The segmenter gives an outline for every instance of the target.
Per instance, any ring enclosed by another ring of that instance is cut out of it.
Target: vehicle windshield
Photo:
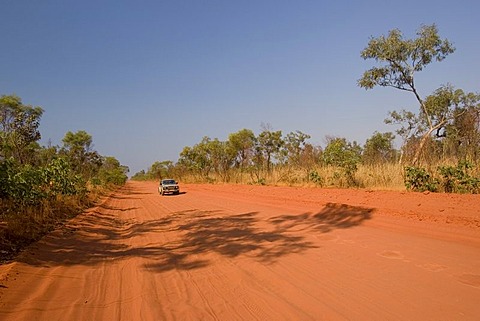
[[[163,179],[162,184],[176,184],[175,180],[164,180]]]

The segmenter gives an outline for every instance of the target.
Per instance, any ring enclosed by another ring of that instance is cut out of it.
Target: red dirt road
[[[28,249],[13,263],[0,266],[0,320],[480,320],[480,197],[476,195],[426,194],[392,192],[251,186],[182,185],[184,193],[177,196],[158,196],[155,183],[128,182],[127,186],[107,199],[100,205],[81,215]]]

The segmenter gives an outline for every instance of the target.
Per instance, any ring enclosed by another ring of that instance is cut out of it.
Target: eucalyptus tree
[[[411,92],[419,103],[420,109],[418,116],[421,121],[418,126],[425,126],[423,130],[419,130],[421,138],[412,163],[417,163],[424,146],[429,137],[445,123],[436,117],[437,111],[436,106],[428,105],[420,94],[416,86],[415,79],[416,73],[422,71],[426,66],[435,61],[440,62],[456,50],[447,39],[441,40],[436,25],[424,25],[417,31],[415,39],[404,39],[400,30],[396,29],[390,31],[388,35],[370,39],[368,46],[360,53],[363,60],[372,59],[381,66],[368,69],[358,81],[358,85],[366,89],[371,89],[377,86],[386,87],[392,87],[404,91]],[[398,122],[404,120],[397,117]],[[402,116],[397,113],[392,116]]]
[[[125,184],[128,178],[127,173],[129,172],[129,168],[127,166],[121,165],[119,161],[114,157],[109,156],[105,157],[102,165],[99,171],[98,176],[101,181],[103,185],[109,185],[111,184],[119,186]]]
[[[172,171],[173,166],[173,162],[171,161],[157,161],[152,164],[148,170],[147,174],[148,178],[157,180],[167,178],[170,174],[171,169]]]
[[[71,163],[78,173],[82,175],[87,180],[88,180],[95,176],[103,163],[103,160],[101,156],[97,151],[93,150],[92,136],[83,130],[81,130],[74,133],[70,131],[66,133],[62,141],[63,145],[61,152],[66,155]]]
[[[363,149],[362,158],[362,162],[368,164],[377,164],[381,163],[390,162],[395,159],[396,152],[393,146],[393,141],[395,137],[391,132],[383,133],[376,132],[368,139],[367,139]]]
[[[302,157],[308,145],[307,140],[311,138],[311,136],[302,132],[298,130],[287,134],[284,140],[283,150],[286,158],[286,162],[287,162],[291,165],[297,166],[301,166]]]
[[[207,147],[208,154],[212,164],[214,170],[225,182],[229,180],[230,175],[230,171],[233,165],[238,154],[236,149],[232,147],[229,141],[221,141],[216,138],[209,141],[206,147]]]
[[[0,157],[5,158],[12,158],[21,164],[25,164],[31,162],[34,156],[34,152],[40,146],[36,143],[41,137],[38,128],[40,124],[40,120],[43,113],[43,109],[39,107],[34,107],[30,105],[24,105],[19,97],[15,95],[2,95],[0,98]]]
[[[248,129],[242,129],[237,132],[230,134],[228,140],[228,144],[235,154],[234,166],[238,168],[243,169],[248,165],[252,158],[254,153],[254,148],[256,139],[254,134],[252,130]]]
[[[450,85],[445,85],[436,90],[434,94],[428,97],[425,102],[426,108],[431,112],[433,121],[436,125],[436,137],[444,138],[444,152],[450,155],[443,155],[450,158],[453,156],[462,159],[478,160],[478,156],[480,152],[480,94],[470,93],[466,93],[460,89],[456,89]]]
[[[284,144],[284,140],[282,138],[282,131],[274,131],[266,128],[258,135],[257,140],[256,150],[257,156],[257,161],[260,161],[266,165],[267,172],[270,172],[272,163],[272,158],[280,152]]]
[[[208,154],[208,150],[207,145],[211,139],[205,135],[200,143],[197,144],[192,147],[186,146],[180,154],[179,160],[178,162],[181,166],[194,173],[197,173],[204,177],[208,177],[208,176],[212,169],[212,163],[210,158]]]

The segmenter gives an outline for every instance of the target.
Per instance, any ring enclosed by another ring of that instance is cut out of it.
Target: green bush
[[[480,192],[480,179],[473,176],[469,173],[473,168],[473,164],[467,161],[463,161],[458,163],[456,167],[452,166],[440,166],[438,170],[442,178],[442,185],[445,192],[454,193],[473,193],[475,194]]]
[[[85,184],[79,175],[75,175],[71,169],[67,161],[63,159],[55,159],[45,166],[41,167],[35,167],[31,165],[19,165],[10,159],[0,163],[0,197],[6,199],[10,200],[17,204],[28,206],[34,205],[39,205],[43,200],[56,197],[60,195],[78,195],[82,196],[86,194],[86,189]]]
[[[416,167],[412,166],[406,166],[405,169],[405,185],[408,190],[416,191],[421,192],[427,191],[436,192],[438,189],[438,181],[429,173],[423,168]]]
[[[314,170],[309,173],[309,180],[317,185],[322,186],[324,186],[324,182],[325,183],[324,179],[321,175],[320,176],[316,170]]]

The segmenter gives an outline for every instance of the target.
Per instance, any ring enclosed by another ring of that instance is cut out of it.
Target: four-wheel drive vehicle
[[[160,181],[160,183],[158,189],[159,194],[162,195],[169,193],[174,194],[179,194],[180,192],[180,190],[178,184],[175,180],[171,179],[164,179]]]

